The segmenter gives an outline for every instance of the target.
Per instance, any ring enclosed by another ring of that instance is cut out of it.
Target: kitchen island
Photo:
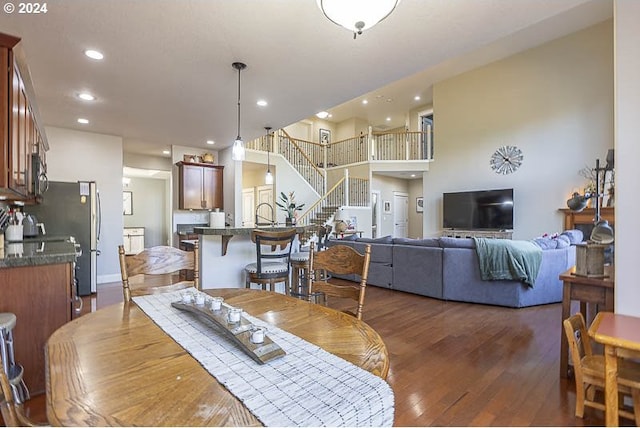
[[[16,362],[24,366],[24,380],[33,396],[45,391],[44,346],[50,335],[57,329],[71,320],[74,314],[75,291],[73,271],[73,264],[76,258],[76,251],[74,243],[64,240],[47,239],[32,239],[16,242],[7,242],[0,250],[0,312],[9,312],[16,315],[17,321],[13,332]]]
[[[196,227],[193,232],[198,235],[200,256],[200,274],[202,289],[215,288],[243,288],[245,283],[244,268],[247,264],[255,261],[256,257],[255,243],[251,242],[251,231],[256,228],[250,227],[228,227],[222,228]],[[314,226],[291,226],[278,225],[274,226],[260,227],[260,229],[275,231],[281,231],[295,228],[299,235],[316,227]],[[277,284],[277,291],[284,292],[284,284]]]

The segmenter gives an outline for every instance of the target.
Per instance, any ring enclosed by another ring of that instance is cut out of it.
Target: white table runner
[[[236,397],[266,426],[392,426],[394,419],[394,398],[392,390],[384,380],[296,336],[264,322],[243,312],[243,316],[254,324],[268,327],[268,336],[288,354],[263,365],[258,364],[205,321],[189,313],[171,307],[171,302],[180,301],[180,292],[153,295],[136,297],[134,301],[156,324],[179,344]]]

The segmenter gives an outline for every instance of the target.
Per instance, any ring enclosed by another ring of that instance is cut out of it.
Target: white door
[[[381,217],[380,212],[380,200],[381,202],[380,191],[371,191],[372,222],[372,238],[377,238],[381,229],[380,222]]]
[[[408,231],[408,194],[398,192],[394,192],[393,203],[393,214],[394,228],[393,237],[406,238]]]
[[[245,227],[254,227],[254,223],[255,219],[254,215],[255,207],[255,202],[254,189],[252,188],[242,189],[242,225]]]
[[[260,209],[258,213],[260,217],[260,222],[268,222],[272,220],[275,222],[276,218],[273,201],[273,187],[270,185],[266,185],[262,186],[257,186],[257,194],[258,204],[268,204],[268,206],[264,205],[260,206]]]

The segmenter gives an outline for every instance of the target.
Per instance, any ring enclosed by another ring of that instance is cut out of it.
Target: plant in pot
[[[279,196],[279,201],[276,201],[276,205],[283,210],[286,214],[286,225],[292,225],[296,217],[297,211],[301,211],[305,204],[296,204],[294,192],[289,192],[288,196],[282,191]]]

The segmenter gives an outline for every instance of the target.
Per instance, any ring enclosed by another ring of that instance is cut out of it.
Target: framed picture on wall
[[[324,144],[326,145],[330,144],[331,140],[331,131],[326,129],[320,129],[319,132],[319,140],[320,144]]]
[[[391,201],[384,201],[383,204],[383,209],[384,213],[391,213]]]
[[[422,213],[424,210],[424,205],[423,207],[424,200],[423,202],[423,197],[417,197],[416,200],[416,212],[418,213]]]
[[[133,214],[132,209],[132,192],[130,191],[123,191],[123,215],[131,215]]]

